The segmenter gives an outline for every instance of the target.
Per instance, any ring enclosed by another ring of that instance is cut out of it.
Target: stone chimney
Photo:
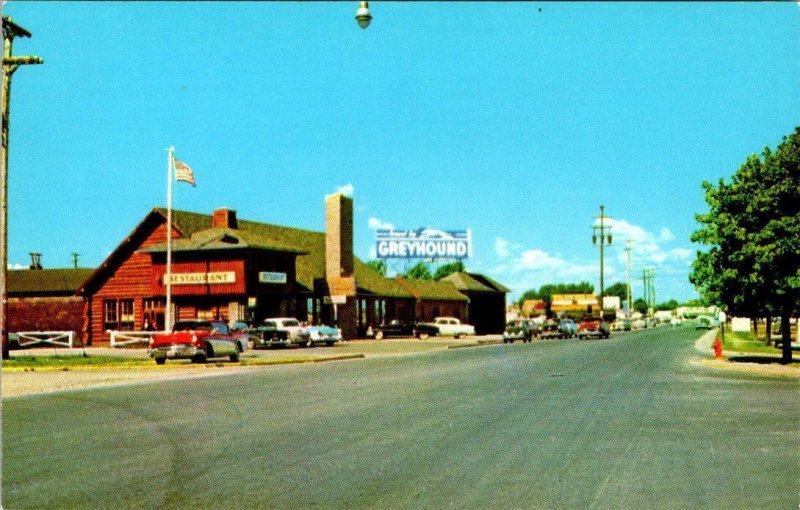
[[[337,319],[337,326],[342,330],[342,336],[346,339],[356,338],[358,334],[356,292],[354,276],[353,239],[353,199],[337,193],[325,197],[326,212],[325,263],[326,277],[331,297],[335,307]]]
[[[228,208],[222,208],[214,210],[212,218],[212,227],[236,229],[238,228],[238,224],[236,216],[236,211]]]

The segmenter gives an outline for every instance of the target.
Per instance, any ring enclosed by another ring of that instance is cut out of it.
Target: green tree
[[[519,299],[517,304],[521,307],[524,302],[525,301],[531,299],[539,299],[539,295],[537,291],[538,290],[532,289],[525,291]]]
[[[645,300],[641,298],[638,298],[634,300],[633,306],[633,310],[642,314],[646,314],[648,309],[648,306]]]
[[[381,275],[386,277],[387,272],[387,268],[385,260],[378,259],[376,260],[371,260],[366,263],[366,265]]]
[[[623,301],[627,300],[627,284],[622,282],[618,282],[606,288],[604,294],[607,296],[617,296]]]
[[[433,278],[429,265],[425,261],[420,261],[415,265],[408,270],[404,275],[407,278],[411,279],[432,280]]]
[[[704,181],[705,196],[710,212],[695,216],[702,227],[692,234],[692,241],[707,246],[707,251],[699,252],[693,266],[690,281],[697,287],[704,299],[727,307],[729,313],[754,317],[778,314],[782,320],[782,362],[791,362],[790,332],[788,326],[788,318],[797,311],[800,297],[800,128],[796,128],[794,133],[784,139],[775,152],[765,148],[761,156],[750,156],[733,176],[729,184],[722,179],[716,186]]]
[[[439,280],[457,272],[461,272],[465,271],[463,261],[459,260],[454,262],[441,265],[436,270],[432,279]]]
[[[665,311],[669,310],[670,311],[674,310],[678,308],[679,304],[676,300],[672,299],[668,301],[663,303],[661,303],[656,305],[656,311]]]

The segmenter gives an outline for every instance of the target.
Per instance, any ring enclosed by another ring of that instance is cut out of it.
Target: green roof
[[[194,232],[190,237],[174,239],[172,243],[172,250],[177,252],[200,251],[237,250],[253,249],[297,253],[307,253],[304,251],[275,241],[256,234],[235,229],[214,227]],[[167,242],[143,248],[140,252],[151,253],[167,252]]]
[[[459,291],[474,292],[499,292],[506,293],[510,291],[509,289],[495,281],[483,275],[474,273],[460,272],[456,272],[442,279],[444,281],[450,281]]]
[[[437,300],[468,301],[468,298],[463,294],[449,281],[440,281],[416,279],[397,277],[396,281],[414,295],[416,299]]]
[[[54,294],[69,295],[74,294],[85,280],[93,273],[95,269],[77,268],[60,268],[62,269],[20,270],[11,270],[7,271],[8,294],[13,297],[15,295],[33,295]]]
[[[212,229],[212,216],[189,212],[172,210],[173,222],[178,230],[185,236],[191,238],[201,232],[212,230],[230,230],[249,242],[266,246],[279,246],[285,251],[294,251],[301,254],[297,257],[296,268],[296,282],[312,292],[315,279],[325,279],[325,233],[237,219],[238,229]],[[381,296],[389,297],[412,298],[411,294],[392,280],[384,277],[369,267],[356,257],[354,257],[354,269],[356,284],[359,290]],[[166,209],[157,210],[166,217]]]

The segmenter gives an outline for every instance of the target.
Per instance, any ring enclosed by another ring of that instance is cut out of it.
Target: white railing
[[[73,347],[73,343],[75,335],[74,331],[26,331],[22,332],[10,333],[17,337],[17,342],[21,348],[39,344],[49,344],[57,346],[69,347]]]
[[[168,333],[165,331],[116,331],[107,330],[107,332],[110,336],[110,342],[112,347],[119,347],[137,344],[148,344],[153,335]]]

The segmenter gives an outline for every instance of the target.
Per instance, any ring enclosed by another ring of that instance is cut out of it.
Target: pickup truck
[[[158,365],[163,365],[167,359],[189,359],[194,363],[204,363],[208,358],[221,357],[228,357],[233,362],[239,361],[239,356],[247,342],[247,336],[239,332],[231,331],[225,323],[220,321],[189,320],[175,322],[171,332],[164,334],[155,334],[150,341],[148,355],[153,358]]]
[[[438,328],[438,336],[453,336],[456,340],[463,336],[475,335],[475,331],[474,326],[466,324],[462,324],[459,319],[450,317],[436,317],[432,325]]]

